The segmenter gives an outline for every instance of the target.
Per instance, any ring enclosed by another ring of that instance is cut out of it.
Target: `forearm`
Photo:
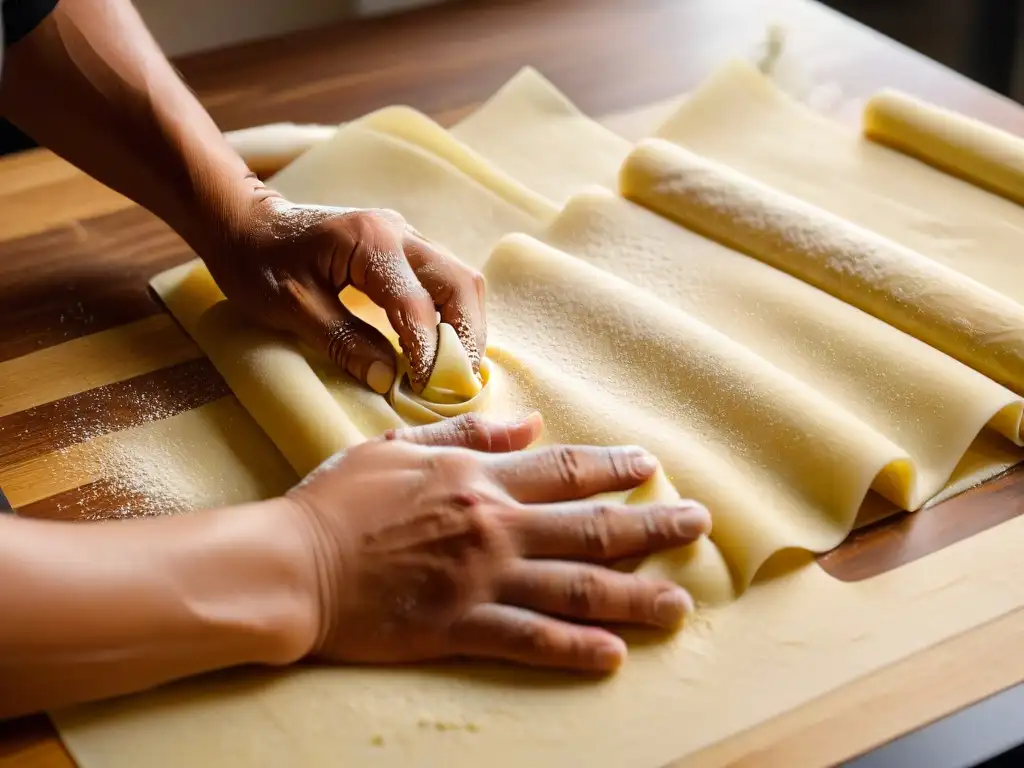
[[[0,88],[0,108],[5,116],[38,141],[102,182],[152,211],[179,232],[201,255],[216,248],[216,233],[243,225],[251,197],[263,195],[262,188],[158,48],[129,0],[63,0],[43,23],[6,53]]]
[[[73,524],[0,519],[0,718],[146,689],[175,679],[225,667],[251,663],[284,664],[301,658],[312,640],[315,611],[301,554],[303,543],[282,520],[285,502],[275,501],[175,517],[118,522]]]

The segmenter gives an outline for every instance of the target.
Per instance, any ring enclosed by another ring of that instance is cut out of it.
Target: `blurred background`
[[[1024,2],[1020,0],[825,0],[825,4],[877,30],[987,86],[1024,104]]]
[[[1024,104],[1024,0],[822,0],[831,7],[999,92]],[[134,0],[155,36],[170,56],[176,56],[313,27],[346,18],[384,15],[445,0],[174,0]],[[0,155],[32,146],[32,141],[0,119]],[[742,4],[746,0],[717,0],[717,2]],[[649,0],[631,0],[639,4]],[[675,0],[681,3],[697,0]]]

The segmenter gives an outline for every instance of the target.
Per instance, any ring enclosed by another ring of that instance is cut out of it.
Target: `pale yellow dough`
[[[1019,204],[1024,204],[1024,140],[981,122],[926,103],[898,91],[883,91],[870,99],[864,109],[863,128],[865,136],[995,192]]]
[[[474,372],[472,363],[453,327],[443,322],[438,327],[438,352],[434,367],[424,390],[417,395],[408,385],[408,368],[403,359],[402,367],[389,394],[389,399],[398,416],[410,423],[426,424],[470,412],[487,410],[490,401],[499,385],[492,377],[490,361],[485,358],[481,363],[479,375]]]
[[[1024,605],[1024,583],[1015,572],[1024,540],[1021,518],[876,578],[848,585],[825,575],[807,552],[829,549],[844,539],[872,491],[909,510],[982,479],[1019,458],[1021,399],[982,372],[996,363],[1016,390],[1021,336],[992,326],[972,298],[995,291],[1012,320],[1024,295],[1024,270],[1016,253],[1024,215],[1017,206],[851,133],[805,110],[747,65],[733,63],[716,74],[657,131],[667,144],[632,145],[590,121],[540,76],[528,69],[450,135],[409,109],[384,110],[345,127],[280,173],[275,185],[301,203],[398,208],[423,233],[486,272],[490,341],[477,394],[455,334],[442,329],[445,355],[433,390],[424,415],[355,386],[338,370],[288,339],[245,324],[222,298],[202,264],[188,264],[155,280],[155,288],[298,473],[306,472],[331,453],[395,426],[437,418],[436,407],[479,408],[498,417],[538,409],[545,415],[546,441],[641,444],[657,454],[663,469],[626,502],[693,496],[712,509],[713,532],[687,548],[647,558],[639,571],[671,577],[697,595],[700,607],[683,631],[665,643],[634,643],[627,668],[604,682],[481,665],[408,669],[302,669],[278,673],[224,675],[57,716],[59,730],[84,768],[363,764],[390,766],[658,766],[700,750],[935,643]],[[847,238],[872,244],[861,284],[827,280],[828,254]],[[937,296],[919,315],[899,303],[903,269],[936,275]],[[823,252],[807,241],[784,241],[795,211],[812,231],[833,227]],[[344,303],[395,340],[381,311],[350,289]],[[662,215],[614,194],[626,157],[625,192]],[[718,179],[710,194],[692,195],[687,184]],[[969,333],[980,326],[989,347],[972,347]],[[949,323],[938,309],[960,311],[964,324]],[[771,188],[750,197],[748,176]],[[710,239],[672,222],[696,223]],[[883,266],[893,279],[872,283]]]
[[[650,140],[641,142],[624,163],[619,184],[623,195],[677,222],[806,281],[928,343],[1018,393],[1024,393],[1024,306],[955,270],[830,213],[782,193],[728,168],[667,142]]]

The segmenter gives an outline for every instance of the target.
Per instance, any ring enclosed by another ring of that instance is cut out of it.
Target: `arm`
[[[177,678],[246,663],[283,664],[298,659],[310,649],[317,610],[305,573],[304,542],[282,519],[288,513],[279,500],[189,515],[145,520],[74,524],[2,518],[0,526],[0,718],[145,689]]]
[[[63,0],[38,27],[6,52],[0,85],[0,101],[5,115],[33,138],[110,187],[146,207],[169,224],[200,254],[210,251],[212,232],[230,235],[252,203],[267,194],[157,47],[131,3],[126,0]]]
[[[0,108],[9,119],[36,140],[102,182],[152,211],[175,229],[205,261],[225,294],[256,320],[296,334],[381,394],[389,389],[396,371],[395,350],[381,333],[352,315],[337,298],[341,290],[351,283],[384,309],[412,364],[414,386],[422,390],[435,361],[437,341],[435,311],[456,329],[476,365],[486,345],[481,276],[418,235],[397,212],[295,206],[264,186],[246,166],[158,48],[129,0],[63,0],[38,27],[6,52],[0,87]]]

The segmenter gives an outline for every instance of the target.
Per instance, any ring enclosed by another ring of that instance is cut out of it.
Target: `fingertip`
[[[527,447],[537,440],[543,432],[543,418],[539,412],[534,411],[519,422],[514,428],[516,434],[520,439],[516,441],[519,446],[523,448]]]
[[[696,502],[692,502],[693,506],[690,508],[699,516],[699,524],[700,535],[708,536],[712,532],[713,522],[710,511],[702,505]]]
[[[602,672],[613,672],[619,669],[625,662],[627,655],[627,647],[622,639],[614,635],[608,634],[596,642],[594,646],[592,659],[595,669]]]
[[[673,585],[664,591],[654,600],[654,619],[661,626],[667,629],[675,628],[682,622],[685,616],[693,612],[695,607],[692,597],[683,589]]]
[[[694,539],[710,533],[712,525],[710,513],[705,507],[694,502],[684,502],[676,508],[672,515],[673,526],[677,535],[687,539]]]
[[[643,480],[648,479],[655,474],[659,467],[659,463],[656,457],[645,449],[637,446],[631,446],[624,449],[628,455],[631,469],[635,476]]]

